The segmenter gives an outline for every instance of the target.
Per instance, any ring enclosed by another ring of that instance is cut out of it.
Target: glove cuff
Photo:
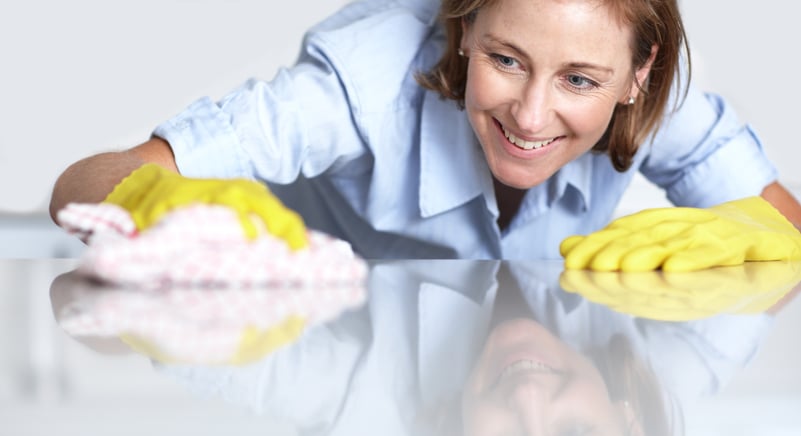
[[[102,202],[115,204],[124,207],[131,201],[131,197],[138,191],[146,192],[148,190],[142,187],[150,187],[162,179],[173,174],[172,172],[152,163],[146,163],[135,170],[120,181],[106,197]]]

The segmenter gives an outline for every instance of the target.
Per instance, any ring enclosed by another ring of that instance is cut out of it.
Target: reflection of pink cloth
[[[70,204],[58,214],[58,219],[61,226],[84,239],[89,245],[82,259],[80,271],[101,280],[115,284],[152,288],[175,286],[239,286],[304,287],[345,285],[363,282],[366,275],[366,263],[353,254],[349,244],[316,231],[309,231],[309,247],[292,252],[283,240],[264,232],[254,240],[246,239],[236,213],[227,207],[210,205],[194,205],[175,210],[167,214],[155,225],[139,233],[127,211],[113,204],[96,204]]]
[[[357,307],[365,301],[365,287],[355,284],[348,286],[278,289],[264,287],[243,289],[173,288],[157,292],[137,292],[130,289],[99,286],[76,276],[68,281],[65,276],[58,283],[58,291],[72,295],[70,302],[59,308],[56,313],[59,324],[70,335],[76,337],[115,337],[127,335],[153,345],[177,362],[216,364],[228,362],[243,346],[243,333],[249,328],[264,331],[280,325],[292,315],[304,321],[306,329],[340,316],[343,311]]]

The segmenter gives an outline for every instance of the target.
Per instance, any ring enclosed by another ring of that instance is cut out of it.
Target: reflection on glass
[[[143,290],[102,285],[87,279],[76,270],[56,278],[51,287],[51,296],[58,323],[67,333],[89,344],[111,344],[117,339],[135,351],[162,363],[242,364],[258,360],[298,338],[307,326],[328,321],[346,309],[363,303],[365,292],[363,284],[345,283],[315,287],[283,286],[215,289],[183,287],[158,290]]]
[[[199,392],[294,422],[300,434],[317,435],[393,434],[402,435],[611,434],[652,435],[681,433],[681,409],[689,399],[718,392],[753,356],[772,323],[762,312],[797,283],[799,277],[782,269],[743,268],[733,275],[654,276],[568,276],[558,262],[440,261],[381,261],[371,264],[366,289],[337,292],[325,288],[281,291],[167,290],[160,293],[105,288],[69,274],[55,280],[52,291],[54,309],[62,327],[75,336],[91,334],[119,338],[153,359],[156,369]],[[707,298],[686,299],[689,283],[717,291]],[[686,309],[683,323],[658,320],[678,311],[677,307]],[[648,297],[645,311],[625,310],[642,295]],[[193,341],[195,349],[218,350],[206,354],[175,350]],[[241,353],[245,343],[257,344],[250,353]],[[187,328],[176,342],[178,322]],[[293,327],[292,319],[302,320],[303,328]],[[282,340],[266,340],[272,331]]]
[[[684,273],[655,271],[631,273],[611,272],[600,272],[585,270],[566,270],[562,273],[560,283],[564,290],[577,293],[592,301],[603,304],[615,310],[645,318],[672,321],[700,319],[723,313],[760,313],[768,311],[790,292],[801,280],[801,262],[778,262],[750,262],[740,265]]]

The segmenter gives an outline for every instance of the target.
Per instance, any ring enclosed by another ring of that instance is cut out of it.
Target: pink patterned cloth
[[[354,254],[348,243],[313,230],[309,230],[309,246],[300,250],[292,251],[283,240],[273,236],[263,229],[255,240],[247,240],[235,212],[225,206],[195,205],[177,209],[167,214],[153,226],[139,233],[127,211],[113,204],[73,204],[67,205],[58,215],[59,224],[69,232],[81,237],[88,245],[79,268],[80,272],[111,284],[153,289],[181,286],[200,287],[246,287],[305,288],[362,285],[367,273],[366,262]]]

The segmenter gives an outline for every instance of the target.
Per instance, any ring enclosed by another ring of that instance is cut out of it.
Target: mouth
[[[518,148],[525,150],[539,149],[548,145],[561,138],[561,136],[542,139],[540,140],[528,140],[518,137],[513,133],[507,129],[496,120],[495,121],[509,142]]]
[[[548,365],[542,362],[531,360],[519,360],[507,366],[501,373],[498,378],[502,380],[518,374],[525,373],[554,374],[558,372]]]
[[[490,389],[494,389],[508,380],[517,380],[532,376],[551,375],[560,375],[561,372],[542,362],[534,360],[522,359],[514,362],[505,367],[497,377],[490,387]]]

